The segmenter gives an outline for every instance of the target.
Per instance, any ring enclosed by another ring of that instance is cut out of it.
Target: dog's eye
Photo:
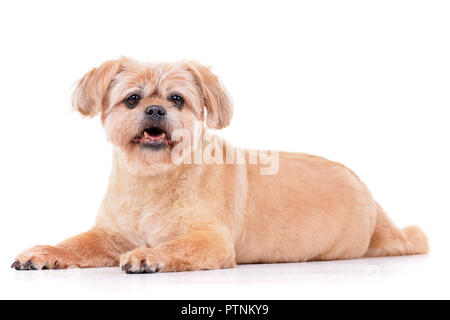
[[[139,95],[133,94],[129,96],[125,99],[125,103],[129,108],[133,108],[135,107],[139,104],[140,100],[141,99]]]
[[[180,107],[184,104],[184,100],[182,96],[176,94],[172,94],[169,98],[169,100],[175,104],[175,106]]]

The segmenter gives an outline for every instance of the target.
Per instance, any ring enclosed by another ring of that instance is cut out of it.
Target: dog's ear
[[[91,70],[79,81],[72,95],[72,107],[85,116],[92,117],[96,115],[102,110],[104,97],[114,77],[119,73],[121,66],[121,60],[112,60],[104,63],[99,67]]]
[[[211,72],[209,68],[194,62],[190,61],[186,63],[186,67],[193,75],[201,89],[204,98],[204,102],[207,113],[206,123],[209,128],[216,129],[221,129],[229,125],[232,117],[233,109],[231,100],[226,90],[216,76]]]

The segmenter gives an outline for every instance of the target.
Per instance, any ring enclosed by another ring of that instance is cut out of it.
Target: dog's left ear
[[[209,68],[194,62],[188,61],[190,62],[186,62],[186,67],[193,75],[201,89],[204,99],[205,106],[207,113],[206,123],[209,128],[216,129],[221,129],[229,125],[232,117],[233,109],[231,100],[226,90],[216,76],[211,72]]]
[[[78,111],[85,116],[92,117],[96,115],[103,110],[103,101],[109,87],[113,79],[120,70],[122,59],[117,60],[113,60],[105,62],[100,66],[89,71],[78,83],[72,95],[72,103],[73,109]]]

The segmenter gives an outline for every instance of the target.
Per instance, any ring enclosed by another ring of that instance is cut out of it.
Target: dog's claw
[[[31,260],[26,263],[25,264],[23,267],[24,270],[36,270],[36,269],[33,264]]]
[[[154,266],[146,266],[145,273],[155,273],[156,271],[156,267]]]
[[[19,261],[15,261],[11,266],[11,268],[13,268],[17,270],[20,270],[21,265]]]
[[[131,264],[126,264],[122,266],[122,271],[128,272],[131,268]]]
[[[126,264],[122,266],[122,271],[124,271],[128,274],[140,274],[155,273],[160,271],[162,266],[158,263],[154,265],[149,265],[144,261],[143,261],[139,269],[140,270],[132,271],[133,267],[131,263]]]

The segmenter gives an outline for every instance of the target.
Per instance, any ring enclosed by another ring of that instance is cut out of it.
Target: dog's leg
[[[101,228],[95,227],[89,231],[68,239],[55,246],[36,246],[23,252],[17,256],[16,260],[11,267],[20,270],[62,269],[73,266],[84,268],[93,267],[101,267],[118,266],[120,255],[134,248],[132,244],[125,239],[118,235]]]
[[[236,266],[234,246],[230,233],[219,230],[198,231],[192,232],[182,237],[162,244],[154,248],[139,248],[122,255],[120,259],[120,263],[122,270],[128,273],[144,273],[181,271],[204,270],[211,269],[230,268]]]

